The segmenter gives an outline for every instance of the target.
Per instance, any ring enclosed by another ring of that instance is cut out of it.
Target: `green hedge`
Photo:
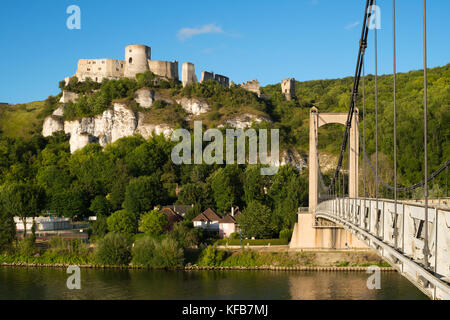
[[[255,246],[268,245],[270,242],[270,245],[288,245],[289,243],[289,239],[257,239],[253,240],[249,239],[243,239],[242,241],[242,245],[247,246],[245,245]],[[241,245],[241,240],[239,239],[223,239],[215,242],[215,245],[225,245],[227,244],[231,246],[232,245]]]

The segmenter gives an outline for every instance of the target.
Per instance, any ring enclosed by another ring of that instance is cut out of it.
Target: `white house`
[[[220,220],[219,221],[219,234],[221,238],[226,238],[230,236],[231,234],[239,231],[239,226],[236,221],[237,216],[240,214],[239,207],[232,207],[231,209],[231,213],[227,215]]]
[[[209,208],[207,209],[192,220],[193,222],[194,227],[198,228],[202,228],[211,231],[219,231],[219,222],[222,218],[211,209]]]

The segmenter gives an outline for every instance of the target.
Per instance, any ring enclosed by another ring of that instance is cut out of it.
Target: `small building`
[[[219,231],[219,222],[222,218],[210,208],[207,209],[192,220],[194,227],[198,228],[202,228],[211,231]]]
[[[164,229],[167,230],[171,230],[174,224],[180,221],[184,220],[184,218],[180,215],[170,208],[166,208],[168,207],[161,209],[160,212],[165,213],[168,219],[168,223]]]
[[[193,207],[193,205],[178,205],[174,204],[172,205],[164,206],[163,209],[165,208],[169,208],[179,215],[183,217],[183,219],[187,211]]]
[[[232,207],[231,209],[231,213],[225,216],[220,220],[219,221],[219,235],[221,238],[225,238],[229,237],[232,233],[239,232],[239,226],[236,220],[236,219],[240,214],[239,207]]]
[[[36,226],[36,231],[44,231],[65,230],[72,229],[72,225],[70,223],[70,218],[58,217],[35,217],[34,219]],[[16,225],[16,231],[24,231],[24,225],[23,221],[19,216],[14,217],[14,221]],[[33,217],[26,217],[25,222],[27,232],[31,230],[33,223]]]

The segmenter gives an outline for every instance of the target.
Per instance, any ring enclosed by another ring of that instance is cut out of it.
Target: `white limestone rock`
[[[146,108],[150,108],[152,105],[155,99],[154,100],[155,92],[147,88],[142,88],[138,90],[137,89],[135,100],[141,107]]]
[[[301,173],[303,169],[307,167],[307,163],[306,159],[304,159],[297,150],[288,149],[286,150],[280,151],[280,165],[290,165],[296,167]]]
[[[176,101],[179,105],[180,104],[187,113],[195,115],[199,115],[207,112],[211,109],[210,108],[207,102],[205,101],[194,98],[189,99],[184,97]]]
[[[258,116],[251,114],[244,114],[237,116],[237,117],[226,120],[226,124],[237,129],[244,129],[251,126],[252,122],[259,123],[264,122],[262,121],[271,122],[271,120],[267,118]],[[219,127],[224,127],[224,125],[219,125]]]
[[[137,128],[135,133],[141,134],[144,139],[147,139],[152,136],[152,134],[158,135],[163,134],[164,138],[168,138],[171,136],[173,129],[169,125],[162,123],[164,124],[154,124],[144,123],[144,115],[141,113],[139,113],[138,118],[138,123]]]
[[[50,116],[45,118],[43,125],[42,134],[45,137],[50,136],[55,132],[64,130],[64,123],[62,119],[63,118]]]
[[[62,97],[61,97],[59,102],[63,103],[74,102],[75,102],[78,97],[78,94],[73,92],[67,91],[63,91]]]

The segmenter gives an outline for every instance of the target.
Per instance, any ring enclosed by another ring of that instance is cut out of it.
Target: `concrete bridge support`
[[[310,111],[310,123],[309,146],[310,146],[309,155],[309,211],[314,212],[318,204],[318,199],[319,169],[320,171],[317,155],[318,129],[327,124],[336,123],[346,125],[347,117],[347,113],[319,113],[317,107],[312,107]],[[358,116],[359,112],[356,107],[352,119],[349,141],[350,150],[349,155],[349,196],[353,198],[358,197],[358,165],[359,149]]]

